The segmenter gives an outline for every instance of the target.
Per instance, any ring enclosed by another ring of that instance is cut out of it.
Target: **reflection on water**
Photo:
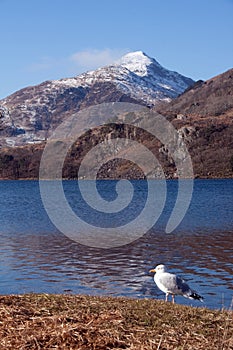
[[[166,236],[155,232],[151,232],[133,244],[116,249],[108,250],[97,250],[81,246],[62,235],[26,235],[20,235],[9,238],[2,236],[1,241],[1,293],[45,292],[60,293],[67,291],[75,293],[119,295],[126,295],[132,297],[163,297],[154,285],[152,277],[147,271],[157,263],[167,263],[174,272],[183,274],[189,283],[205,296],[205,306],[216,307],[229,306],[233,293],[233,286],[232,282],[233,268],[232,253],[233,239],[232,232],[215,232],[213,236],[180,234]],[[185,299],[179,297],[179,302],[186,303]]]
[[[2,181],[0,184],[1,194],[5,194],[0,207],[2,212],[0,242],[0,294],[35,292],[64,293],[62,292],[93,294],[121,295],[140,298],[164,298],[163,294],[158,290],[153,281],[153,276],[149,274],[148,270],[160,263],[167,264],[172,271],[181,275],[206,299],[204,305],[213,308],[229,307],[233,294],[233,260],[232,187],[233,181],[226,180],[224,196],[222,188],[223,182],[217,182],[206,181],[206,192],[201,181],[196,191],[189,211],[182,224],[173,234],[163,234],[164,220],[162,217],[160,221],[150,232],[134,243],[118,248],[105,250],[89,248],[72,241],[56,231],[47,218],[38,199],[38,188],[36,183],[23,182],[21,190],[19,183],[7,184],[7,190]],[[187,300],[181,297],[177,297],[177,302],[198,306],[198,302]],[[209,218],[214,217],[214,211],[219,218],[211,228]],[[211,186],[214,186],[215,198],[212,197]],[[222,222],[220,230],[218,221]],[[219,209],[223,213],[220,218]],[[210,209],[210,196],[212,205]],[[221,208],[215,209],[220,204]]]

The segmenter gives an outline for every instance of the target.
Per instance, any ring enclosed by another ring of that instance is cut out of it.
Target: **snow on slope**
[[[162,67],[155,59],[151,58],[141,51],[137,51],[126,54],[118,61],[111,65],[92,71],[87,72],[75,77],[51,81],[47,81],[39,85],[22,89],[0,101],[0,145],[20,145],[26,143],[31,143],[40,142],[46,138],[49,132],[65,119],[69,113],[77,112],[80,108],[84,108],[90,105],[108,101],[108,92],[119,98],[123,95],[127,97],[129,101],[137,101],[145,105],[152,106],[161,101],[169,101],[177,96],[194,83],[192,80],[177,73],[168,70]]]
[[[126,68],[130,71],[140,76],[144,76],[147,75],[148,71],[148,67],[153,63],[152,59],[150,58],[145,54],[141,51],[135,51],[137,52],[132,52],[127,54],[121,58],[118,62],[118,64]]]
[[[194,83],[191,79],[183,76],[175,72],[170,71],[164,68],[154,59],[149,57],[141,51],[135,51],[127,54],[114,64],[85,73],[73,78],[54,81],[54,85],[63,85],[75,87],[79,86],[88,87],[97,82],[110,82],[115,84],[118,89],[136,99],[144,101],[149,105],[155,104],[159,101],[169,101],[177,96]]]

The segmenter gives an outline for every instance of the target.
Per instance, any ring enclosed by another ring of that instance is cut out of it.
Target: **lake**
[[[40,293],[65,293],[122,296],[141,298],[165,298],[154,284],[153,277],[148,271],[156,265],[161,263],[166,264],[171,271],[180,275],[205,298],[203,304],[180,297],[175,298],[178,303],[197,306],[205,306],[216,309],[224,307],[229,309],[233,295],[233,179],[221,180],[195,180],[191,204],[181,224],[171,233],[165,233],[165,227],[177,196],[177,180],[167,181],[167,196],[164,210],[156,223],[146,234],[129,244],[108,249],[100,249],[79,244],[61,233],[51,222],[45,210],[41,199],[38,181],[0,181],[0,191],[1,195],[0,208],[0,294],[13,294],[33,292]],[[70,204],[89,222],[98,226],[114,226],[132,215],[136,217],[142,208],[146,197],[147,185],[144,181],[132,181],[136,193],[133,198],[134,204],[130,205],[128,214],[124,213],[119,216],[115,214],[109,218],[97,211],[93,212],[83,201],[77,188],[77,181],[63,181],[64,190]],[[114,200],[116,181],[97,181],[99,190],[103,197],[108,200]]]

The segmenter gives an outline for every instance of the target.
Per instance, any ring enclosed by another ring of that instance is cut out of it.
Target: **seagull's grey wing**
[[[191,292],[192,292],[189,286],[181,277],[177,276],[176,277],[176,284],[179,292],[181,292],[178,294],[187,295]]]
[[[173,274],[169,273],[163,273],[158,279],[159,283],[165,287],[167,292],[168,292],[172,293],[177,294],[178,290],[177,280],[177,276]]]
[[[177,276],[176,277],[176,282],[179,292],[176,294],[180,294],[187,298],[194,299],[201,301],[203,301],[203,297],[199,295],[196,291],[192,290],[189,286],[181,277]]]

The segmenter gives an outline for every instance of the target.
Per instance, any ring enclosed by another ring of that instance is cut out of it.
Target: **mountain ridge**
[[[191,117],[200,116],[204,117],[213,116],[218,116],[225,115],[233,112],[233,90],[232,86],[233,76],[233,69],[229,69],[229,70],[209,79],[205,81],[198,80],[195,84],[191,86],[179,96],[168,104],[166,105],[164,104],[160,107],[156,109],[166,115],[174,116],[180,113],[184,114]]]

